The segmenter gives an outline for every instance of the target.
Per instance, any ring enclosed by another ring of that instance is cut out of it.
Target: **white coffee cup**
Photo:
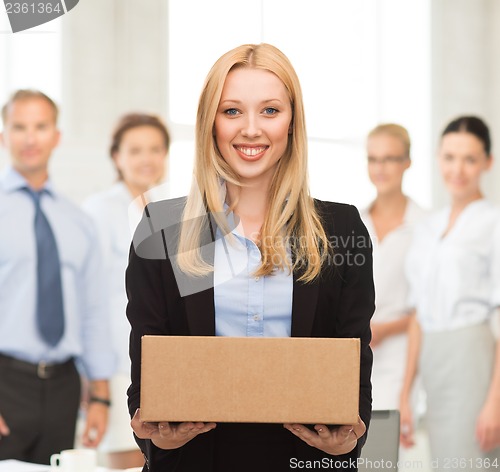
[[[53,454],[50,459],[51,471],[56,472],[95,472],[97,465],[97,454],[95,450],[91,449],[71,449],[67,450],[63,450],[60,454]]]

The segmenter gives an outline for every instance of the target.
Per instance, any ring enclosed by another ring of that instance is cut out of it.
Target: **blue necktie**
[[[38,329],[43,339],[52,346],[57,345],[64,332],[64,316],[60,264],[59,256],[56,241],[50,225],[40,205],[41,196],[46,191],[35,192],[30,188],[26,188],[33,200],[35,208],[34,226],[37,250],[37,299],[36,314]]]

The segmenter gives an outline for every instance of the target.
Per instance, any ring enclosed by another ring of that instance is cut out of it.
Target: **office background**
[[[61,107],[62,140],[51,165],[52,175],[58,187],[78,203],[91,193],[107,187],[115,177],[107,152],[111,130],[120,114],[134,110],[158,113],[166,120],[174,138],[168,168],[172,196],[184,194],[190,185],[196,103],[204,78],[211,64],[225,51],[244,42],[270,42],[284,50],[296,68],[304,90],[309,139],[311,187],[314,197],[365,205],[374,194],[366,175],[364,136],[378,122],[399,122],[409,129],[413,142],[413,165],[405,180],[405,191],[424,207],[437,207],[447,202],[434,161],[439,134],[445,123],[458,114],[477,114],[485,118],[492,130],[494,152],[500,149],[500,30],[500,2],[493,0],[282,0],[81,0],[75,9],[56,20],[23,33],[9,34],[7,15],[0,10],[0,99],[4,102],[12,90],[22,87],[38,88],[55,98]],[[497,162],[485,183],[486,195],[500,204],[500,166]],[[0,151],[0,169],[8,163],[5,150]]]

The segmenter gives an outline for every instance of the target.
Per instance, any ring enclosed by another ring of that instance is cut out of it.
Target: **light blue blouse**
[[[223,237],[220,230],[217,231],[215,247],[214,274],[214,292],[216,331],[216,336],[263,337],[289,337],[291,333],[291,323],[293,284],[293,275],[287,271],[280,270],[269,276],[259,277],[253,276],[261,263],[261,252],[253,241],[241,235],[235,227],[230,234]],[[229,218],[231,224],[232,215]]]

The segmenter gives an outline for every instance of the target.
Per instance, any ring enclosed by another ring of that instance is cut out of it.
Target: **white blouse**
[[[376,310],[372,318],[374,322],[385,322],[397,320],[402,314],[406,314],[411,308],[408,304],[408,284],[405,278],[405,260],[411,243],[414,227],[425,217],[426,212],[408,197],[407,204],[402,224],[390,232],[379,243],[369,211],[370,207],[361,212],[361,216],[366,226],[373,244],[373,268],[376,297]]]
[[[106,272],[106,290],[108,294],[108,299],[112,331],[112,345],[118,356],[118,372],[128,374],[130,369],[130,362],[128,353],[130,326],[126,317],[127,298],[125,288],[125,272],[128,262],[128,257],[133,234],[143,212],[140,202],[133,200],[132,196],[123,182],[118,182],[108,189],[87,198],[83,204],[83,208],[96,221]],[[168,197],[168,184],[164,184],[147,191],[147,201],[155,201]]]
[[[373,243],[373,268],[376,299],[376,309],[372,319],[374,323],[395,321],[408,315],[412,307],[408,305],[408,298],[409,286],[405,276],[405,261],[411,243],[414,228],[425,216],[427,212],[421,208],[412,200],[408,199],[402,224],[387,234],[382,241],[378,241],[375,229],[369,212],[370,207],[361,212],[361,216],[367,228]],[[379,344],[373,348],[372,392],[374,409],[398,409],[400,391],[403,382],[406,362],[407,340],[407,333],[401,333],[385,339]]]
[[[436,212],[417,227],[407,260],[406,269],[410,285],[410,303],[416,308],[419,321],[424,331],[446,331],[485,322],[499,303],[500,281],[498,227],[500,220],[500,209],[485,199],[480,199],[469,204],[458,216],[453,227],[443,236],[448,225],[451,208],[447,207]]]

